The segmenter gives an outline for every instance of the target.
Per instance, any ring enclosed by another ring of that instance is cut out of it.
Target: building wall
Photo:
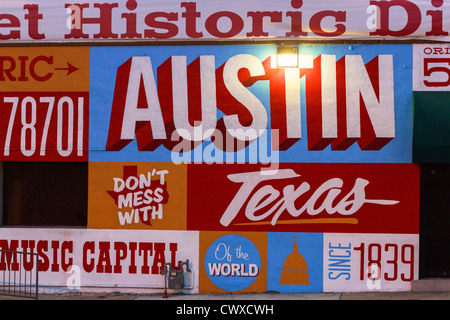
[[[87,223],[85,227],[33,228],[4,225],[0,230],[0,248],[39,252],[41,262],[39,279],[42,285],[80,288],[99,287],[125,290],[131,288],[162,289],[165,283],[160,271],[168,261],[175,267],[188,259],[191,271],[189,292],[332,292],[336,291],[409,290],[411,281],[418,278],[419,240],[419,167],[412,163],[413,103],[413,84],[418,78],[436,75],[413,74],[413,67],[429,50],[427,45],[389,44],[298,45],[301,65],[293,69],[278,69],[272,64],[278,46],[271,44],[239,45],[215,45],[13,47],[3,50],[3,65],[0,94],[2,140],[0,146],[2,161],[60,162],[88,162],[87,205]],[[11,267],[3,254],[0,267]]]

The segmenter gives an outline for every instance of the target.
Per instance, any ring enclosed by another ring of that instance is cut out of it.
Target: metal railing
[[[4,295],[17,297],[38,299],[38,287],[39,285],[38,280],[39,258],[37,253],[22,252],[6,250],[0,250],[0,295]]]

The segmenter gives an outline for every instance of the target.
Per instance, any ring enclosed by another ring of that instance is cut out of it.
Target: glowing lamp
[[[298,53],[298,49],[297,47],[285,46],[281,46],[277,48],[277,60],[276,58],[278,68],[297,68],[299,63]]]

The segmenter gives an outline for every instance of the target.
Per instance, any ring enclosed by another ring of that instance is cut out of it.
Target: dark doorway
[[[12,226],[72,226],[87,227],[87,207],[88,167],[87,163],[69,162],[3,162],[3,225]]]
[[[450,164],[446,163],[433,164],[429,163],[421,163],[421,186],[420,241],[420,261],[419,274],[420,278],[450,278]]]

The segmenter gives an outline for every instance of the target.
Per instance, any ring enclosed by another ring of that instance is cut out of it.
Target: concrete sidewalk
[[[431,279],[414,280],[411,285],[411,291],[398,291],[394,292],[380,291],[358,292],[324,293],[280,293],[276,292],[256,293],[231,293],[219,294],[215,293],[207,294],[174,294],[173,290],[167,290],[168,297],[164,298],[162,293],[156,293],[150,294],[143,292],[134,292],[130,293],[112,292],[103,293],[99,292],[81,292],[75,291],[63,293],[59,292],[54,292],[50,294],[39,294],[39,300],[139,300],[174,301],[238,301],[251,300],[255,301],[262,300],[284,301],[307,300],[450,300],[450,279]],[[0,296],[0,300],[5,299],[14,299],[10,297]]]
[[[450,292],[361,292],[356,293],[293,293],[289,294],[285,293],[229,294],[214,294],[192,295],[179,295],[169,296],[168,300],[244,300],[251,300],[255,301],[262,300],[450,300]],[[138,300],[165,300],[160,296],[142,296],[135,298]]]
[[[39,294],[39,300],[148,300],[171,301],[177,301],[181,300],[188,301],[203,301],[207,300],[226,301],[248,301],[275,300],[324,300],[450,300],[450,292],[414,292],[409,291],[405,292],[368,292],[324,293],[252,293],[230,294],[193,294],[189,295],[177,294],[168,294],[168,298],[164,298],[162,294],[153,294],[149,295],[145,294],[119,293],[100,293],[56,294]],[[0,296],[0,299],[15,299],[11,297],[4,297]]]

